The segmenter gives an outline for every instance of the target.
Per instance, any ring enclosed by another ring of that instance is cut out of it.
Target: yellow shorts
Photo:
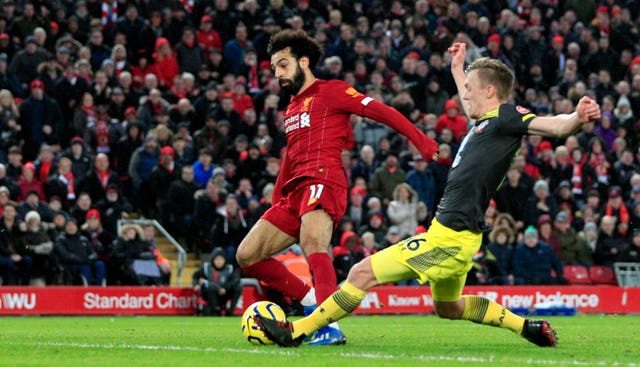
[[[420,234],[397,243],[371,256],[371,263],[374,275],[380,284],[397,282],[403,280],[416,279],[422,284],[429,282],[434,301],[453,302],[460,298],[466,278],[467,272],[472,268],[472,259],[480,247],[482,239],[482,234],[469,231],[456,231],[442,225],[434,219],[428,232]]]

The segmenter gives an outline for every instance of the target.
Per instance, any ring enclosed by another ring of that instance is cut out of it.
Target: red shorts
[[[315,210],[322,209],[329,215],[334,224],[334,231],[346,211],[347,195],[346,189],[315,178],[307,178],[298,183],[294,189],[280,199],[277,203],[273,203],[272,207],[263,214],[262,218],[268,221],[284,232],[293,237],[299,239],[301,222],[300,218],[307,213]]]

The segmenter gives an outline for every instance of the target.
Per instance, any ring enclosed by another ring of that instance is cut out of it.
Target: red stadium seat
[[[584,266],[578,265],[566,265],[563,269],[563,273],[569,285],[591,285],[592,283],[590,278],[588,269]]]
[[[617,285],[617,282],[615,274],[612,268],[606,266],[596,265],[589,268],[589,275],[593,283],[593,284],[610,285]]]

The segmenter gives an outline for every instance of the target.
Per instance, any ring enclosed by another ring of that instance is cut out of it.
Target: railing
[[[177,282],[176,286],[181,286],[181,274],[184,267],[187,261],[187,253],[184,249],[170,233],[166,231],[162,225],[158,221],[154,219],[120,219],[117,223],[118,233],[120,233],[120,229],[123,224],[136,224],[143,225],[152,224],[159,232],[163,234],[176,249],[177,253],[177,272],[176,276]]]
[[[624,287],[640,287],[640,263],[616,262],[614,266],[615,273],[617,277],[619,286]]]

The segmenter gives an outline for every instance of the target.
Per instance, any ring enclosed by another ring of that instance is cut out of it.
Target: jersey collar
[[[498,115],[499,110],[499,106],[494,109],[489,111],[480,117],[477,121],[478,122],[488,119],[497,117]]]

